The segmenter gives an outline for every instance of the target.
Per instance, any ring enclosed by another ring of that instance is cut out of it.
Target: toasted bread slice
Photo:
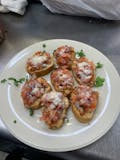
[[[95,112],[87,112],[83,115],[80,115],[79,110],[75,107],[77,106],[72,106],[72,112],[73,112],[75,116],[78,120],[79,121],[82,123],[88,123],[92,120],[94,113]]]
[[[56,49],[53,54],[54,54],[54,56],[56,60],[56,62],[59,68],[66,69],[71,69],[73,59],[75,58],[75,52],[73,47],[70,47],[66,45],[64,46],[62,46]]]
[[[41,96],[42,98],[43,94],[50,92],[52,90],[50,84],[48,83],[47,82],[44,78],[37,78],[35,79],[31,79],[27,81],[26,82],[22,88],[21,93],[21,95],[24,105],[26,108],[37,109],[41,107],[40,104]]]
[[[94,91],[91,90],[93,89],[88,86],[82,85],[80,86],[75,87],[71,95],[71,101],[72,111],[75,116],[79,121],[83,123],[87,123],[91,121],[94,115],[95,110],[97,106],[99,96],[98,92]]]
[[[65,117],[66,117],[68,108],[69,108],[69,103],[68,98],[64,97],[62,93],[58,92],[50,92],[44,95],[43,96],[41,100],[41,104],[43,107],[42,114],[42,118],[41,118],[48,126],[48,128],[53,129],[57,129],[63,126]]]
[[[76,59],[78,58],[74,59],[72,66],[72,68],[73,74],[77,82],[81,85],[83,84],[84,86],[84,84],[89,86],[93,86],[95,82],[95,67],[94,63],[90,61],[86,58],[84,57],[80,57],[82,58]]]
[[[56,69],[52,72],[50,78],[51,76],[51,80],[52,84],[54,87],[56,91],[61,92],[65,95],[63,96],[68,96],[72,91],[74,83],[73,76],[71,72],[67,69],[63,69],[57,68],[59,69]]]
[[[36,75],[37,77],[45,75],[49,73],[54,67],[54,65],[53,56],[46,52],[36,52],[32,57],[28,59],[26,66],[26,69],[28,73],[32,75]]]

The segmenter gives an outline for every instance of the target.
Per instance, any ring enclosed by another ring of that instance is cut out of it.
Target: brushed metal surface
[[[20,16],[13,14],[0,14],[0,18],[3,21],[7,31],[7,36],[5,41],[0,46],[0,73],[9,60],[21,50],[30,45],[39,41],[50,39],[60,38],[65,39],[70,39],[80,41],[88,44],[96,48],[101,51],[104,55],[108,57],[114,65],[119,73],[120,75],[120,21],[109,21],[98,19],[71,16],[59,15],[50,13],[47,9],[39,4],[34,4],[29,6],[25,15],[24,16]],[[95,157],[105,159],[115,160],[119,159],[120,155],[120,115],[116,122],[109,132],[99,140],[91,145],[88,146],[82,149],[71,152],[65,153],[55,153],[56,156],[67,159],[72,160],[78,160],[81,155],[82,154]],[[16,139],[11,136],[8,131],[0,120],[0,136],[8,139],[16,141]],[[49,153],[52,155],[53,153]]]

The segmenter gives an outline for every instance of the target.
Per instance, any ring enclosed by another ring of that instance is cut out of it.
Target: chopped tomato
[[[83,108],[85,112],[89,112],[88,111],[90,112],[94,110],[96,108],[98,100],[98,92],[92,91],[92,88],[88,87],[90,86],[83,85],[79,85],[81,86],[75,87],[75,90],[74,88],[73,92],[71,96],[71,101],[72,105],[77,106],[75,107],[80,108],[81,113]]]

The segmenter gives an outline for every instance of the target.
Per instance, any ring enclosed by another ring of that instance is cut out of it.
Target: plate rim
[[[120,109],[119,111],[114,118],[115,119],[111,121],[113,122],[108,126],[109,127],[105,129],[107,130],[105,130],[98,136],[87,143],[83,144],[85,145],[80,146],[76,146],[68,148],[68,146],[66,149],[62,150],[62,148],[58,149],[58,147],[56,150],[52,148],[51,149],[46,147],[45,149],[43,146],[43,148],[39,146],[37,146],[33,143],[28,142],[22,139],[20,138],[22,137],[17,137],[17,135],[15,135],[15,134],[12,130],[12,129],[8,127],[8,126],[4,120],[1,114],[1,113],[0,111],[0,116],[5,125],[9,130],[12,135],[13,135],[19,140],[26,144],[35,148],[40,149],[46,151],[59,152],[70,151],[82,148],[86,146],[91,144],[92,143],[96,141],[107,133],[108,131],[113,125],[117,119],[118,116],[120,112]],[[12,57],[4,68],[0,75],[0,78],[3,73],[4,75],[4,73],[8,67],[10,62],[12,61],[20,55],[21,55],[22,52],[24,52],[29,49],[33,47],[38,44],[45,43],[49,41],[71,41],[75,43],[78,42],[76,43],[80,43],[92,48],[93,49],[99,51],[99,53],[111,64],[114,69],[115,74],[118,76],[119,80],[120,80],[119,74],[118,73],[115,67],[109,59],[110,58],[108,58],[98,50],[96,48],[89,45],[85,43],[73,40],[65,39],[53,39],[49,40],[46,40],[35,43],[31,45],[20,51],[14,56],[13,57],[13,58]]]

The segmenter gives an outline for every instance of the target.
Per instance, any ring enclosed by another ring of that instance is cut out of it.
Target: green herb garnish
[[[10,84],[12,83],[9,83],[9,81],[12,81],[14,85],[18,87],[19,85],[19,84],[23,83],[26,79],[25,78],[21,78],[17,80],[17,79],[13,77],[8,77],[10,78],[1,80],[1,84],[2,83],[8,82],[9,85]]]
[[[29,111],[29,115],[32,116],[33,116],[34,112],[33,109],[30,108]]]
[[[2,79],[1,82],[2,83],[4,83],[8,81],[6,79]]]
[[[97,70],[98,68],[102,68],[103,66],[104,65],[99,62],[97,62],[96,66]]]
[[[16,81],[16,79],[12,77],[9,77],[8,80],[11,80]]]
[[[77,52],[76,53],[77,56],[80,57],[85,57],[85,55],[82,49],[81,51]]]
[[[53,51],[53,52],[54,53],[56,50]]]
[[[46,44],[41,45],[44,47],[42,48],[46,48]]]
[[[96,76],[95,87],[99,87],[103,86],[103,85],[105,81],[105,79],[101,77],[98,76],[97,78]]]
[[[47,51],[43,50],[43,54],[44,53]]]
[[[18,86],[19,85],[16,79],[12,77],[10,77],[7,79],[14,82],[12,83],[16,86]]]
[[[14,119],[13,123],[17,123],[16,119],[15,121]]]
[[[18,85],[22,83],[25,81],[25,78],[21,78],[17,80],[16,78],[10,77],[7,79],[14,82],[13,83],[16,87],[20,86]]]
[[[17,81],[20,83],[23,83],[25,80],[25,78],[21,78]]]

